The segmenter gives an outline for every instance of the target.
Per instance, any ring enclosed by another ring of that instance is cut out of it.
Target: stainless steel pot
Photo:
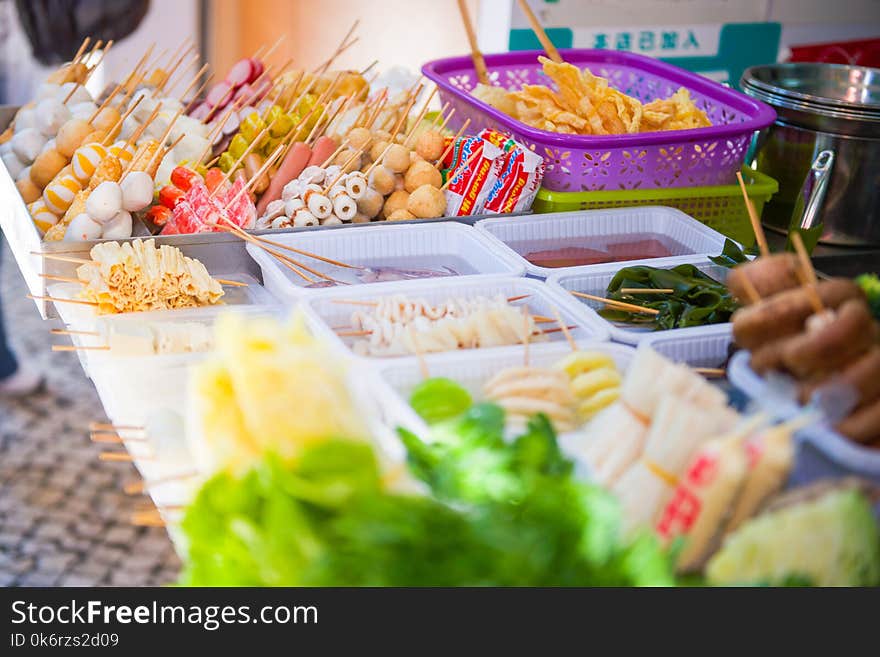
[[[806,182],[815,173],[810,169],[822,151],[833,151],[834,159],[824,187],[824,198],[816,214],[822,226],[818,239],[823,243],[855,246],[880,245],[880,69],[830,64],[796,63],[752,67],[746,70],[740,83],[744,92],[773,106],[778,116],[777,121],[758,136],[755,149],[755,167],[779,181],[779,191],[765,207],[762,219],[769,228],[787,233],[789,225],[802,225],[803,200],[798,198]]]

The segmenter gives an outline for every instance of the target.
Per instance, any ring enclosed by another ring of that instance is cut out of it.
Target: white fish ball
[[[97,186],[91,193],[86,202],[86,213],[94,220],[102,224],[111,220],[122,208],[123,197],[121,188],[119,184],[111,181],[104,181]]]
[[[132,171],[124,177],[120,184],[122,192],[122,209],[128,212],[138,212],[151,204],[154,196],[153,179],[145,171]]]

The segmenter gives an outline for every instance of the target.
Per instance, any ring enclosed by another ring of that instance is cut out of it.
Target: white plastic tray
[[[789,484],[799,484],[825,477],[837,477],[855,474],[880,484],[880,449],[863,447],[840,435],[828,426],[812,426],[797,432],[798,450],[795,467]],[[750,352],[743,350],[733,356],[728,367],[728,379],[751,400],[759,400],[767,397],[767,382],[749,367]],[[800,409],[798,404],[793,401],[789,403],[780,402],[765,410],[773,412],[780,421],[793,417]]]
[[[357,338],[340,338],[332,328],[350,325],[351,313],[363,307],[339,302],[340,300],[371,301],[397,294],[403,294],[410,298],[424,299],[431,303],[440,303],[451,298],[492,297],[500,294],[508,298],[528,294],[528,298],[513,303],[527,304],[533,313],[552,317],[556,308],[567,325],[576,327],[570,331],[575,340],[607,341],[610,337],[605,322],[589,309],[581,307],[569,296],[552,289],[544,283],[530,279],[502,276],[463,277],[419,280],[363,286],[324,289],[322,294],[309,296],[303,303],[316,322],[323,326],[324,332],[330,339],[349,348]],[[565,341],[562,331],[548,335],[550,342]],[[407,357],[394,357],[381,360],[394,360]],[[547,328],[555,328],[553,324],[547,324]],[[499,347],[485,350],[503,349]]]
[[[453,268],[464,266],[465,275],[500,275],[523,276],[526,268],[506,249],[501,248],[484,234],[458,222],[414,225],[371,225],[356,231],[326,231],[282,234],[269,238],[276,242],[348,264],[372,267],[401,263],[400,258],[413,259],[405,267],[437,267],[447,264]],[[248,244],[247,251],[261,267],[266,288],[280,298],[298,298],[323,291],[328,288],[307,288],[308,282],[298,276],[261,248]],[[324,274],[347,281],[353,278],[349,270],[270,246]],[[426,264],[419,265],[419,259],[426,259]]]
[[[732,336],[731,323],[660,331],[654,331],[648,328],[618,326],[600,317],[608,329],[613,341],[635,345],[647,341],[657,345],[658,350],[675,360],[698,366],[704,362],[724,362]],[[595,310],[603,307],[602,303],[574,297],[570,292],[577,291],[605,297],[608,284],[619,270],[637,263],[615,263],[611,265],[590,266],[574,269],[568,273],[552,276],[547,284],[562,294],[576,301],[582,310],[590,311],[591,316],[597,316]],[[724,282],[729,272],[727,268],[715,264],[701,256],[686,256],[682,257],[650,261],[650,266],[668,268],[681,264],[694,264],[702,271],[717,280]]]
[[[555,275],[561,275],[584,267],[566,267],[552,268],[537,266],[524,258],[528,253],[544,248],[571,245],[599,248],[605,246],[612,236],[616,244],[655,238],[673,240],[676,244],[670,257],[701,255],[718,255],[722,250],[726,237],[677,209],[659,206],[647,206],[604,210],[563,212],[511,218],[492,218],[479,221],[475,225],[477,230],[487,235],[511,254],[530,276],[545,279]],[[627,261],[613,264],[658,263],[668,258],[656,258]]]
[[[482,386],[495,374],[505,368],[523,365],[523,346],[517,346],[491,350],[480,350],[475,354],[468,352],[459,352],[426,355],[425,360],[430,377],[446,377],[455,381],[470,392],[476,401],[482,400]],[[409,405],[408,400],[413,390],[424,378],[420,364],[416,358],[406,358],[380,365],[377,370],[382,383],[390,390],[390,395],[381,387],[376,388],[376,404],[385,408],[385,416],[392,425],[421,428],[424,432],[428,427]],[[537,367],[549,367],[571,352],[567,343],[530,345],[529,365]],[[621,372],[626,370],[635,353],[632,347],[606,342],[579,341],[578,345],[581,349],[602,351],[611,355]],[[425,435],[416,431],[417,435]]]

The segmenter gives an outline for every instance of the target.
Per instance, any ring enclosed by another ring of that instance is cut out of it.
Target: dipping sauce
[[[535,243],[519,251],[525,259],[537,266],[549,268],[569,267],[665,257],[688,254],[688,249],[674,240],[664,236],[659,235],[640,239],[636,236],[611,236],[589,242],[580,239],[582,245],[568,245],[534,250]]]

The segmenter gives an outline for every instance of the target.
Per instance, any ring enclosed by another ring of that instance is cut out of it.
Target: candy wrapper
[[[508,135],[488,128],[478,135],[459,139],[443,164],[452,180],[446,191],[448,216],[461,216],[478,214],[518,212],[529,209],[543,178],[544,166],[542,158],[519,144]]]

